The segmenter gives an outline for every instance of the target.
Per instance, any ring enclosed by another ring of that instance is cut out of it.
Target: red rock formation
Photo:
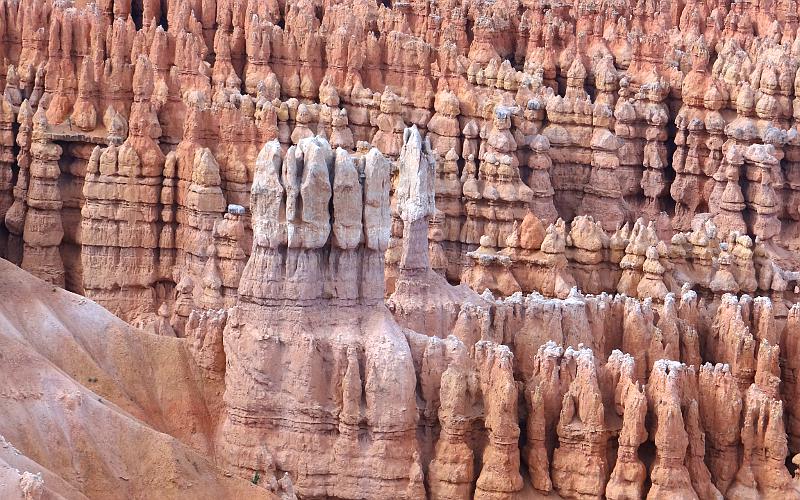
[[[559,445],[553,452],[552,477],[554,489],[563,497],[602,497],[610,472],[606,451],[607,441],[605,413],[593,356],[590,350],[580,352],[575,356],[576,374],[563,398],[557,429]]]
[[[0,255],[43,279],[97,301],[118,316],[157,335],[146,342],[177,348],[210,405],[208,420],[180,439],[207,442],[202,454],[284,497],[508,498],[535,490],[580,498],[794,498],[798,491],[785,463],[800,447],[796,343],[800,234],[800,133],[800,37],[796,1],[760,2],[523,2],[515,1],[292,2],[86,1],[18,0],[0,4]],[[0,474],[30,496],[54,493],[170,497],[170,491],[144,491],[139,474],[128,489],[113,477],[66,475],[62,460],[40,476],[5,470],[19,463],[0,450]],[[201,464],[209,496],[244,495],[240,486],[209,486],[217,473]],[[156,347],[122,355],[112,343],[92,340],[110,351],[121,370]],[[50,391],[41,399],[74,409],[74,397]],[[67,455],[53,424],[39,437]],[[165,432],[148,408],[133,412]],[[142,470],[122,456],[126,470]]]
[[[17,156],[17,163],[18,167],[16,183],[13,190],[13,202],[6,213],[4,220],[5,226],[8,231],[8,242],[6,258],[17,265],[21,264],[23,253],[23,242],[24,224],[27,212],[27,196],[30,180],[30,166],[31,158],[30,154],[33,112],[29,103],[26,99],[20,107],[18,115],[19,128],[15,141],[19,149]]]
[[[522,490],[523,482],[520,472],[520,457],[518,445],[519,433],[517,400],[518,396],[516,385],[513,377],[512,354],[507,346],[498,346],[486,341],[481,341],[475,345],[475,360],[478,366],[479,379],[484,402],[484,421],[488,436],[488,442],[482,457],[483,466],[477,479],[475,497],[481,499],[511,498],[514,493]]]
[[[428,477],[431,497],[442,499],[461,499],[470,497],[473,482],[476,476],[474,468],[474,453],[468,443],[467,434],[476,415],[472,412],[479,390],[476,368],[472,364],[464,344],[451,337],[445,343],[447,368],[441,373],[439,395],[441,403],[438,417],[441,424],[442,434],[437,442],[434,457],[430,463]]]
[[[60,173],[58,161],[62,151],[61,147],[49,141],[46,135],[47,119],[41,108],[33,117],[33,128],[31,149],[30,178],[27,192],[26,211],[23,233],[24,246],[20,266],[31,273],[56,285],[64,286],[64,264],[58,249],[64,234],[60,211],[62,207],[61,194],[57,184]]]
[[[266,145],[260,154],[250,204],[253,208],[254,248],[241,277],[238,304],[230,311],[224,333],[227,418],[223,432],[227,461],[242,471],[259,471],[272,459],[280,470],[291,470],[295,486],[308,493],[405,497],[412,483],[408,472],[417,465],[410,457],[417,446],[413,435],[417,417],[414,402],[415,377],[410,352],[400,329],[383,307],[383,260],[388,224],[388,169],[376,149],[356,160],[342,150],[334,153],[323,139],[306,139],[283,155],[276,140]],[[310,460],[304,450],[316,440],[323,440],[327,451]],[[364,161],[365,183],[360,186],[354,161]],[[335,359],[335,369],[329,377],[324,359]],[[337,474],[346,464],[356,475]],[[366,445],[360,435],[366,430],[371,436]],[[257,338],[274,338],[265,345]],[[255,368],[251,364],[254,357],[261,360]],[[327,432],[316,426],[324,420]],[[406,478],[388,483],[387,477]],[[370,468],[369,463],[381,463],[379,468]]]
[[[619,447],[617,454],[617,460],[605,490],[606,497],[610,499],[635,498],[642,498],[644,490],[644,483],[646,479],[646,469],[638,455],[639,446],[646,441],[648,436],[645,426],[645,420],[647,413],[647,401],[642,387],[633,380],[634,373],[633,369],[634,359],[629,355],[622,355],[621,351],[615,351],[609,359],[609,365],[614,366],[615,371],[619,371],[619,379],[614,394],[615,411],[622,417],[622,425],[618,439]]]
[[[721,493],[725,494],[736,475],[742,400],[728,365],[707,363],[699,369],[699,407],[702,420],[706,429],[706,439],[708,454],[708,465],[715,485]]]
[[[704,462],[705,448],[705,436],[700,425],[697,397],[697,381],[694,369],[683,364],[662,360],[654,363],[647,388],[649,404],[654,411],[653,432],[656,449],[656,457],[651,473],[652,486],[647,498],[721,498],[721,494],[711,482],[711,476]]]

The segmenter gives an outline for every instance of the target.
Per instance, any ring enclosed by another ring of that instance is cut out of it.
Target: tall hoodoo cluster
[[[222,429],[226,462],[248,474],[269,469],[291,471],[295,485],[305,494],[325,496],[417,498],[423,487],[411,471],[418,469],[416,430],[415,376],[411,354],[401,329],[382,305],[384,256],[389,237],[389,163],[376,148],[355,157],[340,148],[333,150],[325,139],[310,136],[283,152],[278,141],[267,142],[257,157],[250,201],[254,246],[241,275],[236,306],[229,310],[224,332],[226,417]],[[425,184],[408,190],[407,207],[423,205],[431,186]],[[415,167],[409,152],[404,155],[409,176],[419,169],[419,148]],[[313,458],[308,455],[309,448],[319,449]],[[353,475],[339,474],[343,470],[359,471]],[[407,218],[409,227],[421,219]],[[415,147],[409,140],[403,148]]]
[[[253,233],[253,248],[242,274],[239,290],[240,298],[263,304],[313,304],[321,301],[344,305],[373,305],[383,301],[383,253],[387,248],[390,219],[388,198],[390,167],[383,155],[375,148],[362,155],[354,156],[339,148],[334,151],[326,140],[318,137],[310,137],[291,147],[284,154],[278,141],[271,141],[264,146],[257,157],[250,202]],[[427,241],[423,241],[422,255],[426,255]]]

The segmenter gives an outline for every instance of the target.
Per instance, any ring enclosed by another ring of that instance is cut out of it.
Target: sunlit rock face
[[[288,498],[371,498],[504,499],[549,492],[565,498],[799,498],[793,456],[800,451],[799,321],[800,239],[800,24],[796,2],[578,2],[568,7],[539,1],[166,1],[0,0],[0,256],[21,268],[18,280],[69,290],[95,302],[145,334],[125,326],[134,346],[89,335],[94,357],[119,363],[119,373],[135,373],[142,357],[160,361],[171,348],[184,364],[171,375],[142,375],[144,394],[177,377],[201,387],[163,416],[155,404],[133,410],[94,376],[61,367],[70,379],[63,391],[93,390],[208,458],[195,471],[206,497],[260,493]],[[46,469],[41,476],[0,452],[0,472],[14,484],[8,495],[114,497],[125,473],[84,477],[41,453],[42,437],[60,447],[66,439],[15,431],[22,454]],[[31,299],[8,294],[10,329],[50,363],[58,349],[44,350],[19,323]],[[148,489],[121,446],[110,455],[136,473],[124,496],[170,496],[181,490]],[[71,345],[73,308],[35,323]],[[202,421],[175,427],[175,414],[204,411]],[[48,393],[58,407],[75,408],[73,396]],[[219,476],[233,478],[218,490],[207,485]]]

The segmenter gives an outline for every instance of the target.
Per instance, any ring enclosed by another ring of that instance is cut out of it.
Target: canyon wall
[[[621,291],[633,296],[649,247],[665,240],[658,257],[681,267],[684,258],[703,272],[678,273],[677,280],[708,289],[720,259],[717,240],[726,242],[735,265],[763,253],[789,272],[796,267],[798,206],[794,180],[798,143],[795,95],[798,65],[797,12],[793,2],[752,2],[546,5],[535,2],[298,2],[105,2],[91,7],[79,2],[3,2],[0,83],[4,89],[0,117],[0,202],[2,255],[36,275],[92,298],[135,325],[150,323],[163,303],[171,309],[178,288],[201,294],[201,275],[213,240],[216,223],[232,204],[243,224],[231,246],[241,248],[223,269],[224,293],[232,305],[239,273],[252,244],[249,198],[258,152],[265,143],[278,139],[283,150],[317,134],[351,153],[376,147],[391,160],[398,159],[405,127],[415,125],[430,142],[435,164],[436,209],[430,221],[434,267],[451,281],[509,296],[516,290],[564,298],[573,284],[590,293]],[[392,292],[398,251],[387,252],[387,291]],[[563,234],[542,250],[539,233],[551,224]],[[708,220],[716,226],[716,238],[696,234]],[[741,291],[755,291],[747,277],[737,283]],[[759,293],[770,294],[772,285],[760,283]],[[638,233],[652,221],[653,231]]]
[[[793,476],[800,447],[799,343],[800,217],[800,23],[796,1],[667,1],[557,3],[521,0],[351,1],[100,1],[0,0],[0,255],[40,279],[91,299],[132,325],[186,351],[203,400],[202,430],[153,426],[212,458],[217,466],[286,498],[374,498],[501,499],[552,493],[564,498],[800,498],[800,486]],[[114,497],[106,488],[61,476],[82,494]],[[42,455],[31,439],[20,434],[24,454]],[[12,481],[38,484],[38,480],[9,473]]]

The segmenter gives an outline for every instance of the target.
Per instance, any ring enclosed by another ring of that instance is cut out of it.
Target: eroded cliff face
[[[12,279],[4,285],[14,356],[41,367],[58,366],[57,382],[22,389],[27,371],[6,377],[10,398],[3,433],[26,459],[0,449],[0,473],[15,496],[248,496],[376,498],[504,499],[548,493],[566,498],[800,498],[794,454],[800,452],[799,260],[800,40],[797,2],[576,2],[571,6],[534,1],[166,1],[0,0],[0,255],[45,282],[85,296],[151,336],[120,325],[123,337],[95,325],[85,339],[74,332],[86,318],[70,307],[57,316],[76,328],[51,328],[46,320],[25,325]],[[212,459],[169,470],[192,479],[157,485],[125,453],[137,443],[161,451],[151,461]],[[86,438],[84,427],[99,419],[124,423],[124,437],[108,452]],[[88,389],[75,359],[112,360],[113,387]],[[58,435],[61,424],[70,428],[48,464],[40,440]],[[37,435],[15,424],[39,412],[48,417]],[[64,465],[75,447],[93,456],[72,472]],[[114,402],[121,411],[94,404],[93,393]],[[142,370],[155,375],[140,385],[127,378]],[[45,330],[59,340],[51,347],[41,344]],[[68,357],[77,342],[91,354]]]
[[[0,251],[13,262],[47,280],[93,298],[129,322],[148,325],[164,303],[173,317],[175,293],[199,294],[217,223],[230,204],[244,225],[232,243],[246,255],[218,255],[225,304],[232,305],[252,238],[249,201],[257,154],[265,143],[278,139],[283,150],[317,134],[349,152],[368,150],[367,141],[393,161],[401,154],[404,128],[414,124],[431,143],[436,204],[428,224],[432,267],[451,281],[506,296],[520,290],[565,298],[574,284],[587,293],[618,292],[631,296],[660,298],[685,283],[712,291],[772,295],[790,293],[797,261],[784,251],[797,249],[796,155],[797,15],[794,3],[732,3],[578,4],[572,8],[525,2],[312,2],[104,2],[92,8],[78,2],[3,2],[0,122]],[[387,257],[387,292],[393,291],[400,246],[391,244]],[[402,224],[396,222],[392,234],[401,238]],[[186,314],[172,324],[179,334]],[[782,268],[774,278],[770,260]]]

